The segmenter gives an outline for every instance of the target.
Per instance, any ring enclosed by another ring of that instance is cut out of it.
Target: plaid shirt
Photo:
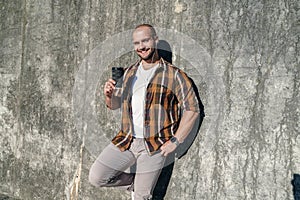
[[[200,112],[198,102],[189,77],[182,71],[161,58],[159,65],[154,74],[147,87],[144,102],[145,100],[144,125],[144,140],[147,151],[151,155],[155,153],[159,148],[175,134],[180,122],[180,116],[181,110],[188,111]],[[138,62],[125,70],[122,88],[116,88],[114,92],[115,96],[121,97],[121,106],[122,114],[121,129],[117,135],[112,139],[112,143],[119,147],[122,152],[129,148],[132,138],[133,129],[132,112],[131,100],[132,98],[132,82],[134,78],[140,62]]]

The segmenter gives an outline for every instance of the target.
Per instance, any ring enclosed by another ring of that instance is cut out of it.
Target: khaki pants
[[[96,186],[101,187],[107,187],[128,186],[134,183],[134,194],[135,200],[151,199],[152,195],[152,192],[160,173],[164,165],[165,157],[159,153],[149,156],[145,148],[144,139],[137,138],[133,140],[130,149],[123,152],[119,150],[116,146],[111,143],[105,148],[93,164],[90,170],[89,177],[90,183]],[[125,173],[125,169],[135,166],[134,173],[126,172]]]

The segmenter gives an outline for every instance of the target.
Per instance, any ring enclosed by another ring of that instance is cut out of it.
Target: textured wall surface
[[[238,0],[234,1],[200,0],[110,1],[106,0],[16,0],[10,1],[0,0],[0,98],[0,199],[101,199],[105,200],[129,199],[129,194],[112,189],[98,189],[91,186],[87,180],[89,168],[96,156],[88,142],[89,134],[77,128],[74,110],[74,95],[73,90],[84,59],[89,56],[94,49],[115,34],[128,30],[141,23],[150,23],[156,27],[182,33],[201,45],[209,57],[202,68],[192,64],[182,56],[187,50],[178,45],[173,45],[174,64],[183,69],[195,80],[205,108],[206,116],[195,142],[186,156],[176,162],[166,199],[252,199],[293,199],[291,182],[293,174],[300,173],[300,95],[299,34],[300,6],[298,0]],[[108,138],[114,134],[116,125],[112,120],[118,118],[106,109],[101,96],[95,89],[93,98],[99,123],[103,130],[99,132]],[[131,52],[109,64],[127,65],[138,59]],[[100,90],[109,75],[109,66],[98,66],[106,70],[96,80]],[[203,54],[189,49],[192,55]],[[117,51],[112,43],[108,49]],[[201,72],[194,69],[206,69]]]

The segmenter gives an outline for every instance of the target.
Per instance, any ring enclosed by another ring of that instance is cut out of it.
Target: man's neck
[[[156,61],[152,63],[143,62],[142,60],[142,65],[145,70],[151,69],[152,67],[156,66],[159,62],[159,60]]]

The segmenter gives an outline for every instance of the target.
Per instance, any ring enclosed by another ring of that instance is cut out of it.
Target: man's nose
[[[144,42],[140,42],[138,48],[139,49],[144,49],[145,47],[145,46]]]

